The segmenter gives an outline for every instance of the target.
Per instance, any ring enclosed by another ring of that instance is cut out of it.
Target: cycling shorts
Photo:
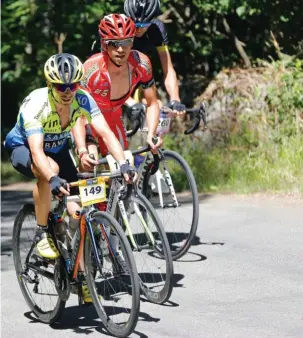
[[[59,168],[59,177],[64,179],[68,182],[78,181],[77,174],[77,170],[72,159],[70,155],[68,146],[64,146],[58,153],[45,152],[45,155],[51,158],[58,164]],[[23,175],[29,178],[35,178],[32,172],[31,167],[32,162],[33,164],[31,153],[29,148],[24,145],[20,145],[12,150],[10,153],[10,159],[11,163],[15,170],[16,170]]]

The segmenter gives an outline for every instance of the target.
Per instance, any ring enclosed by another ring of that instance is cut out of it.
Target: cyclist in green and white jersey
[[[22,102],[15,127],[7,135],[5,145],[9,152],[12,165],[20,173],[31,178],[37,178],[37,183],[33,192],[37,224],[36,238],[38,251],[43,257],[54,259],[58,257],[59,253],[52,240],[47,227],[51,201],[51,194],[58,197],[71,194],[67,182],[77,181],[77,170],[69,153],[67,139],[72,128],[77,125],[83,126],[81,120],[84,116],[92,125],[99,136],[103,139],[114,158],[120,163],[121,171],[124,175],[126,180],[130,180],[128,174],[132,170],[126,162],[123,150],[118,140],[108,126],[100,110],[88,92],[79,88],[84,72],[82,63],[76,56],[64,53],[51,56],[47,61],[44,68],[44,72],[47,82],[47,87],[34,90]],[[90,159],[86,145],[78,149],[79,157],[87,163],[98,164],[95,160]],[[68,203],[69,215],[80,208],[77,203]],[[75,140],[77,145],[77,135],[75,134]]]

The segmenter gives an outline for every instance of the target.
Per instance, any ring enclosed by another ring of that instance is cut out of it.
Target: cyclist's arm
[[[125,163],[125,158],[123,150],[118,140],[115,136],[113,132],[112,132],[102,114],[99,114],[92,119],[91,123],[97,135],[102,138],[108,149],[111,155],[120,163]],[[86,148],[86,142],[85,123],[83,118],[79,118],[76,122],[72,130],[76,145],[78,149]]]
[[[112,156],[120,163],[125,163],[125,157],[124,152],[120,143],[108,125],[103,115],[102,114],[97,116],[93,119],[91,123],[94,129],[98,136],[102,138],[107,148]]]
[[[179,91],[178,81],[177,76],[172,63],[170,53],[167,47],[168,46],[162,46],[157,48],[163,72],[164,80],[165,87],[169,95],[171,101],[175,100],[180,102]]]
[[[156,135],[156,131],[159,121],[160,114],[159,105],[157,99],[156,89],[155,85],[151,86],[151,87],[144,89],[144,96],[146,100],[147,105],[146,118],[148,129],[148,139],[152,139],[151,138]]]
[[[43,150],[43,141],[44,139],[43,134],[32,134],[27,138],[32,157],[33,163],[38,171],[39,171],[40,175],[44,177],[45,180],[49,181],[51,177],[56,176],[57,174],[53,172],[51,168],[47,159],[47,157]]]

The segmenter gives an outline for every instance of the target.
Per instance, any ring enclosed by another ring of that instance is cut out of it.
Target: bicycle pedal
[[[39,262],[45,264],[50,264],[54,265],[55,264],[55,260],[54,259],[46,258],[36,254],[32,254],[31,257],[32,258],[36,260],[36,262]]]

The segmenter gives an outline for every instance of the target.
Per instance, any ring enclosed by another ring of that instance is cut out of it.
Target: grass
[[[262,192],[281,193],[293,193],[303,195],[303,141],[295,137],[285,138],[281,144],[269,143],[257,147],[253,150],[247,150],[242,148],[234,149],[230,147],[207,150],[200,140],[194,140],[188,137],[179,143],[174,139],[168,140],[167,147],[177,151],[186,159],[193,171],[200,192],[219,192],[250,193]]]
[[[1,185],[7,185],[12,183],[21,182],[27,182],[32,180],[20,174],[14,169],[9,161],[1,161]]]

